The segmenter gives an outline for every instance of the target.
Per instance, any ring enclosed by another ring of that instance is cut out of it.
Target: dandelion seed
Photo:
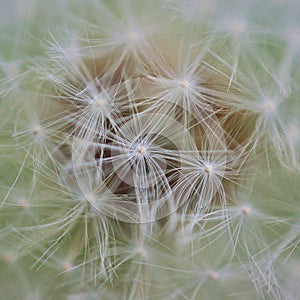
[[[131,31],[127,33],[127,35],[129,39],[131,42],[135,42],[138,41],[139,37],[139,34],[138,33],[134,31]]]
[[[204,167],[205,172],[208,172],[206,173],[211,174],[213,170],[213,168],[211,164],[205,164]]]
[[[138,255],[142,258],[143,258],[143,259],[147,257],[147,253],[145,249],[143,248],[145,247],[139,247],[133,252]]]
[[[208,276],[209,274],[209,278],[213,280],[217,280],[219,277],[219,276],[218,272],[214,271],[209,271]]]
[[[97,97],[93,99],[92,104],[98,109],[102,110],[104,107],[106,103],[105,99],[101,97]]]
[[[6,251],[3,253],[1,253],[1,257],[4,262],[9,265],[13,264],[14,263],[16,259],[16,255],[12,252],[10,251]]]
[[[25,210],[29,208],[30,206],[30,204],[28,200],[24,197],[20,197],[17,201],[18,204],[21,208]]]
[[[185,89],[190,88],[191,85],[189,81],[185,80],[184,80],[180,82],[181,87]]]
[[[226,28],[233,34],[237,36],[243,35],[247,28],[247,26],[246,22],[242,19],[235,19],[233,20],[228,21]]]
[[[145,146],[139,145],[138,146],[136,150],[136,152],[142,156],[145,156],[147,152],[147,150]]]
[[[246,216],[251,214],[251,207],[249,206],[242,206],[241,208],[242,214]]]
[[[7,74],[9,79],[12,79],[17,77],[21,74],[20,65],[18,62],[10,62],[7,67]]]
[[[93,205],[95,202],[95,197],[91,194],[87,194],[85,197],[86,201],[90,204]]]
[[[277,106],[275,102],[271,100],[267,100],[269,99],[262,101],[262,108],[264,112],[266,115],[270,115],[275,113],[277,109]]]
[[[73,267],[73,266],[70,262],[66,261],[65,261],[61,263],[61,266],[63,270],[64,271],[66,272],[71,270]]]
[[[33,135],[38,136],[40,136],[42,132],[42,129],[41,125],[37,124],[34,124],[32,130]]]

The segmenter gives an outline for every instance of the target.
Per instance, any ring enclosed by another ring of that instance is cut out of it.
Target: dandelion
[[[284,4],[261,6],[258,0],[241,4],[233,0],[225,4],[220,1],[168,0],[143,2],[134,0],[116,1],[54,2],[49,5],[39,0],[28,0],[28,11],[18,2],[6,6],[5,11],[10,17],[0,18],[4,29],[1,40],[0,83],[0,168],[0,274],[5,280],[1,285],[4,297],[31,299],[154,299],[295,299],[300,295],[296,277],[300,233],[298,201],[299,164],[298,79],[299,26],[295,13],[299,5],[290,0],[291,7],[282,9]],[[16,289],[16,277],[21,285]],[[46,10],[50,20],[43,17]]]

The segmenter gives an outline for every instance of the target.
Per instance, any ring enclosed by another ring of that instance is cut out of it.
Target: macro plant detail
[[[300,135],[299,71],[300,25],[296,14],[300,7],[295,1],[234,1],[120,0],[54,1],[48,4],[41,0],[26,0],[12,3],[4,1],[1,8],[0,105],[0,249],[1,299],[166,299],[300,299],[300,291],[298,282],[300,229],[299,225]]]

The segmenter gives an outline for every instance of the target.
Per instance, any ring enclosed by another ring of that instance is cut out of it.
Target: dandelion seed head
[[[136,150],[136,152],[142,156],[146,156],[145,155],[147,151],[146,147],[142,145],[139,145]]]
[[[242,214],[246,216],[250,215],[252,211],[251,207],[247,205],[243,205],[241,208],[241,210]]]
[[[127,31],[122,29],[120,29],[120,31],[116,33],[114,37],[114,41],[116,45],[120,45],[123,47],[125,47],[126,51],[129,50],[134,50],[138,47],[142,47],[144,42],[145,42],[145,35],[143,31],[136,25],[132,25]]]
[[[128,152],[128,156],[131,157],[144,157],[148,156],[149,153],[150,155],[150,151],[151,145],[144,141],[140,141],[139,143],[134,143],[130,148]]]
[[[95,199],[94,195],[93,195],[89,193],[90,194],[85,195],[85,201],[90,204],[91,204],[91,205],[95,203]]]
[[[267,99],[262,102],[262,109],[265,114],[271,114],[275,113],[277,109],[277,105],[274,100],[268,99]]]
[[[42,126],[39,124],[34,124],[32,128],[32,132],[34,136],[40,136],[42,132]]]
[[[146,258],[147,257],[147,253],[144,247],[140,246],[139,247],[135,249],[134,253],[136,254],[134,255],[138,255],[142,258]]]
[[[21,208],[25,210],[29,208],[30,204],[28,200],[24,197],[20,197],[17,202],[18,202],[18,204]]]
[[[213,168],[212,164],[208,163],[207,162],[204,166],[204,171],[209,174],[211,174],[213,170]]]
[[[80,57],[80,51],[79,47],[75,41],[71,41],[71,43],[63,49],[67,58],[74,62],[78,62]]]
[[[180,81],[180,86],[185,89],[187,89],[191,87],[191,83],[187,80],[184,80]]]
[[[9,78],[13,78],[18,76],[19,75],[21,71],[19,65],[17,63],[13,62],[11,62],[8,66],[7,71]]]
[[[228,25],[228,29],[234,34],[239,35],[245,32],[247,27],[246,22],[244,20],[240,19],[234,19],[230,21],[229,21]]]
[[[7,264],[11,264],[14,263],[14,262],[16,258],[13,252],[9,251],[4,251],[1,256],[3,262]]]
[[[209,271],[208,274],[209,278],[213,280],[217,280],[219,277],[219,276],[218,272],[214,271]]]
[[[106,105],[106,101],[103,97],[99,96],[96,96],[92,101],[92,105],[97,109],[104,109],[102,108]]]
[[[65,271],[67,271],[71,270],[73,266],[72,265],[71,263],[67,261],[63,261],[61,264],[61,268]]]
[[[257,170],[251,159],[256,160],[256,145],[261,145],[269,135],[280,153],[295,148],[292,158],[298,159],[294,143],[299,143],[299,124],[287,126],[282,117],[276,73],[277,65],[270,65],[256,50],[255,40],[247,50],[249,32],[253,23],[242,15],[242,10],[237,9],[236,15],[228,15],[224,6],[205,0],[167,0],[171,7],[190,17],[197,17],[190,32],[190,23],[178,23],[175,15],[154,18],[149,8],[139,12],[140,3],[124,0],[119,6],[105,1],[93,1],[102,11],[95,11],[95,19],[85,20],[84,36],[74,39],[64,39],[63,47],[54,39],[49,48],[49,65],[41,75],[51,81],[42,87],[46,100],[55,103],[54,113],[45,116],[47,105],[36,113],[40,117],[25,119],[23,133],[34,145],[21,166],[35,168],[37,164],[30,161],[31,157],[42,162],[38,176],[29,176],[35,180],[53,174],[54,187],[47,179],[37,186],[53,190],[53,205],[59,210],[46,216],[47,202],[41,216],[25,224],[33,230],[20,230],[25,234],[46,229],[43,237],[33,233],[31,237],[41,243],[42,254],[37,263],[42,265],[54,260],[62,273],[82,267],[82,286],[91,279],[105,287],[102,276],[113,282],[116,275],[126,289],[125,296],[132,299],[149,298],[147,294],[156,282],[151,279],[159,274],[162,278],[175,270],[183,275],[185,282],[175,281],[178,286],[170,286],[169,294],[178,288],[175,297],[197,299],[207,280],[211,283],[229,277],[219,266],[224,266],[223,258],[230,258],[228,264],[237,264],[237,272],[248,272],[248,260],[254,277],[256,263],[269,249],[267,244],[254,255],[251,239],[263,239],[264,230],[253,230],[255,237],[244,242],[244,228],[262,214],[255,204],[246,200],[235,204],[235,191],[247,185],[253,167],[255,175]],[[286,53],[295,56],[300,46],[299,29],[284,26]],[[25,210],[29,208],[34,198],[16,197],[13,204]],[[1,259],[11,264],[18,258],[16,253],[1,251]],[[167,239],[163,231],[170,218],[174,234]],[[256,56],[266,64],[264,75],[256,74],[256,67],[260,71]],[[38,144],[42,144],[45,156],[51,156],[45,161],[34,153],[40,151]],[[275,74],[276,86],[264,82],[268,79],[268,71]],[[199,285],[192,291],[194,279],[188,276],[194,268]],[[274,94],[262,93],[261,85],[276,89]],[[68,256],[56,257],[58,249],[69,249]],[[286,75],[294,60],[286,61],[282,74]],[[20,72],[13,63],[10,77],[18,77]],[[24,178],[18,175],[7,195]],[[151,20],[147,27],[143,27],[134,20],[142,21]],[[253,76],[247,76],[248,62],[253,68]],[[167,277],[157,285],[165,287],[170,281]],[[76,247],[59,248],[71,241]],[[169,253],[175,258],[170,263],[164,255]],[[207,14],[214,13],[214,23],[208,20]],[[16,218],[16,232],[23,219]],[[204,267],[197,268],[198,255]],[[133,268],[125,261],[137,261]],[[184,268],[176,262],[182,258],[184,262]],[[179,215],[172,220],[172,211]],[[128,244],[133,233],[136,239]],[[179,25],[172,29],[167,27],[172,24]],[[210,257],[214,262],[206,267]],[[20,211],[27,217],[31,212]],[[267,275],[262,265],[261,274]],[[62,178],[57,186],[56,177]],[[212,255],[210,246],[217,252]],[[251,34],[251,41],[257,37]],[[152,242],[158,245],[152,249]],[[132,222],[141,224],[125,225]]]
[[[128,40],[131,42],[137,42],[135,41],[139,40],[140,36],[139,35],[136,31],[129,31],[127,34]]]

